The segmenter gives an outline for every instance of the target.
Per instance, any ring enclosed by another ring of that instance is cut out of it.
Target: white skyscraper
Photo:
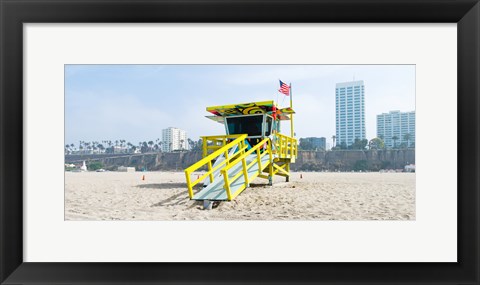
[[[394,143],[397,148],[398,147],[403,144],[407,146],[411,147],[415,145],[415,111],[407,112],[393,111],[388,112],[390,113],[383,113],[377,116],[377,136],[383,140],[386,147],[394,147]],[[393,140],[394,136],[397,140]]]
[[[167,152],[171,152],[177,150],[183,150],[187,149],[187,139],[186,132],[183,130],[176,128],[170,127],[162,130],[162,151]]]
[[[355,138],[361,140],[366,138],[365,121],[365,107],[364,98],[365,94],[363,81],[354,81],[350,82],[338,83],[336,85],[335,99],[336,105],[336,145],[339,146],[343,144],[350,146],[355,142]]]

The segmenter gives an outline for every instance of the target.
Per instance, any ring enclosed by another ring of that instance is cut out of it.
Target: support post
[[[211,210],[213,207],[213,201],[209,200],[203,200],[203,206],[204,210]]]
[[[213,183],[214,179],[213,173],[212,170],[212,164],[211,159],[208,163],[208,171],[210,172],[209,177],[210,179],[210,183]]]
[[[290,172],[290,162],[286,162],[286,171],[288,174],[288,176],[286,176],[286,182],[289,182]]]
[[[293,114],[294,113],[290,114],[291,126],[291,136],[293,139],[294,135],[294,125],[293,118]],[[290,107],[293,111],[292,95],[292,87],[290,82],[290,89],[289,87],[290,97]]]
[[[193,187],[191,185],[191,180],[190,173],[186,171],[185,172],[186,178],[188,190],[189,195],[190,199],[192,199],[194,195],[193,191]]]
[[[273,157],[273,153],[272,153],[274,146],[272,141],[270,139],[268,142],[269,161],[269,185],[272,186],[273,184],[273,162],[274,164]]]

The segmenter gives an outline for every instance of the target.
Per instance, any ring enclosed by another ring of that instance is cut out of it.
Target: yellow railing
[[[247,146],[245,145],[246,133],[241,135],[227,136],[223,136],[227,138],[224,140],[236,138],[229,143],[217,149],[186,169],[185,168],[185,172],[188,190],[190,198],[191,200],[194,195],[193,191],[193,187],[203,180],[209,176],[211,184],[214,180],[214,176],[213,173],[217,170],[223,167],[230,164],[230,160],[235,159],[239,154],[244,153]],[[205,166],[206,164],[208,168],[207,172],[192,182],[191,178],[191,174],[201,168]],[[220,163],[214,167],[212,162],[220,157],[222,154],[226,158]],[[229,157],[229,152],[233,147],[237,147],[236,153],[231,157]],[[214,136],[220,139],[222,136]]]
[[[247,151],[243,150],[239,156],[223,169],[221,171],[223,175],[225,183],[224,188],[226,191],[228,200],[230,201],[240,194],[247,186],[248,188],[249,183],[260,174],[266,166],[272,162],[272,158],[271,143],[270,138],[265,138],[260,142]],[[234,181],[238,179],[242,174],[245,180],[243,185],[233,193],[231,193],[231,185],[230,181]],[[241,162],[242,164],[242,171],[240,171],[233,177],[229,178],[228,172],[232,167]],[[256,163],[258,163],[258,172],[253,174],[249,178],[248,174],[248,170]],[[257,154],[256,158],[247,164],[247,157],[254,152],[258,153]],[[269,162],[263,165],[261,160],[263,156],[267,155],[267,153],[270,157]],[[261,149],[266,143],[267,147],[264,149],[262,154]]]
[[[297,157],[298,151],[297,140],[294,138],[278,133],[276,134],[275,135],[275,147],[276,153],[279,158],[293,158],[293,159]]]
[[[203,136],[201,137],[202,141],[202,145],[203,157],[205,157],[209,154],[212,153],[228,144],[229,142],[230,141],[239,137],[239,135],[219,135],[215,136]]]
[[[290,158],[293,162],[298,153],[297,139],[280,134],[275,134],[273,145],[270,138],[267,137],[255,145],[248,151],[246,143],[247,134],[237,135],[209,136],[202,137],[203,143],[203,159],[194,164],[186,169],[185,172],[190,199],[194,198],[193,187],[208,177],[211,183],[215,180],[214,173],[219,170],[223,177],[225,190],[227,195],[227,199],[230,201],[240,194],[244,189],[248,187],[249,183],[259,175],[264,178],[269,178],[262,176],[262,172],[266,167],[270,165],[269,173],[270,179],[274,175],[280,171],[285,175],[289,175],[289,164],[287,163],[285,169],[274,169],[273,159],[276,157],[281,158]],[[232,194],[231,184],[243,175],[244,177],[244,183]],[[204,175],[198,175],[197,179],[192,182],[191,174],[206,165],[208,169]],[[241,171],[229,178],[229,172],[231,168],[239,164],[240,162],[242,166]],[[258,164],[258,170],[249,176],[248,171],[254,164]],[[217,160],[222,155],[226,158],[213,167],[213,161]],[[247,157],[256,152],[256,156],[252,161],[248,162]],[[265,155],[269,155],[268,162],[262,163],[262,159]],[[235,153],[231,155],[230,152],[233,147],[237,147]]]

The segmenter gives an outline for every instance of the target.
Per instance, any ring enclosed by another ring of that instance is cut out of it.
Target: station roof
[[[288,120],[291,118],[287,115],[295,113],[290,107],[279,109],[278,108],[273,100],[269,101],[266,101],[225,105],[207,107],[206,110],[216,116],[206,116],[215,121],[219,122],[223,122],[223,117],[232,116],[244,115],[259,114],[264,114],[264,113],[272,115],[274,110],[280,120]]]

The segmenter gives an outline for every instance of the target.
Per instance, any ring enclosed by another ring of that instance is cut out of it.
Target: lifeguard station
[[[207,107],[207,111],[214,114],[206,117],[225,126],[226,135],[212,136],[203,136],[203,159],[185,169],[186,180],[190,199],[197,200],[203,200],[205,208],[213,201],[231,201],[243,191],[257,177],[267,179],[270,186],[275,175],[284,176],[288,182],[290,174],[290,164],[295,162],[297,154],[297,141],[293,136],[293,116],[294,112],[291,107],[278,109],[274,101],[269,101]],[[280,133],[280,123],[287,120],[291,120],[291,127],[292,137]],[[207,169],[206,174],[198,175],[196,180],[192,180],[192,173],[202,169]],[[195,194],[193,190],[194,186],[203,181],[204,188]]]

